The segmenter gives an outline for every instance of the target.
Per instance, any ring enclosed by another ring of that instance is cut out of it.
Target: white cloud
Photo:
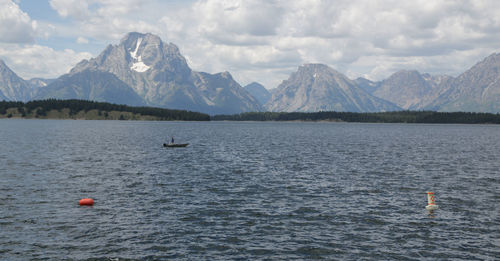
[[[90,2],[93,2],[99,4],[96,13],[101,16],[114,16],[126,15],[130,14],[134,12],[142,7],[145,1],[139,0],[123,0],[119,1],[113,0],[94,0]]]
[[[16,3],[10,0],[0,0],[0,42],[9,43],[30,43],[34,42],[35,33],[37,28],[37,22],[32,20],[26,13],[22,11]]]
[[[17,74],[24,79],[28,79],[36,77],[55,78],[63,74],[68,73],[70,69],[83,59],[88,59],[92,56],[90,53],[84,52],[79,53],[69,49],[58,51],[45,46],[35,45],[31,45],[21,46],[13,44],[2,44],[0,47],[0,57],[5,60],[6,64]]]
[[[90,41],[86,38],[82,37],[78,37],[76,41],[78,44],[88,44],[89,42]]]
[[[159,33],[154,23],[144,21],[152,19],[147,15],[147,11],[142,8],[145,1],[137,0],[123,0],[119,1],[109,0],[50,0],[50,6],[62,17],[71,20],[67,25],[59,25],[59,30],[64,34],[76,37],[76,34],[83,34],[82,37],[99,39],[108,41],[119,39],[127,33],[131,31]]]
[[[282,4],[278,1],[244,0],[236,0],[234,1],[200,1],[193,5],[193,11],[198,21],[198,31],[210,38],[221,34],[242,35],[267,36],[275,34],[277,28],[281,23],[283,9]]]
[[[51,7],[58,12],[61,17],[70,17],[82,20],[88,18],[90,14],[89,7],[89,1],[85,0],[50,0],[49,2]]]

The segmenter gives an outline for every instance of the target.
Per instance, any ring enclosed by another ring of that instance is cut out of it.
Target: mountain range
[[[445,75],[432,75],[415,71],[402,70],[395,73],[385,80],[374,82],[364,78],[358,78],[353,80],[325,65],[319,64],[308,64],[299,67],[297,71],[279,85],[268,102],[264,105],[265,109],[272,111],[302,111],[307,112],[331,110],[338,111],[363,112],[377,112],[399,110],[426,110],[450,112],[455,111],[500,113],[500,54],[493,53],[457,77],[453,77]]]
[[[407,110],[462,111],[500,113],[500,54],[492,54],[462,74],[456,77],[441,75],[422,74],[417,71],[398,71],[385,80],[375,82],[362,78],[352,80],[341,73],[323,64],[306,64],[301,66],[276,88],[269,91],[260,84],[255,82],[243,87],[233,79],[229,71],[213,74],[194,71],[190,68],[176,45],[163,42],[159,37],[152,34],[129,33],[116,45],[109,45],[95,58],[81,61],[66,74],[56,79],[45,79],[37,78],[26,80],[19,77],[0,59],[0,100],[25,101],[50,98],[67,99],[79,99],[110,102],[135,106],[149,106],[196,111],[211,114],[232,114],[251,111],[341,111],[364,112]]]

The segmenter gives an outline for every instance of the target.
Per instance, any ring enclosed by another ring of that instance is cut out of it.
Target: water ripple
[[[0,255],[7,260],[43,259],[108,260],[273,260],[349,259],[403,260],[438,259],[469,260],[495,259],[499,254],[500,221],[498,216],[500,153],[500,130],[499,126],[470,125],[343,124],[339,123],[201,123],[165,122],[5,120],[0,120],[0,232]],[[440,209],[431,216],[424,209],[428,189],[436,192]],[[191,143],[186,149],[166,149],[161,146],[172,134],[178,141]],[[78,199],[91,196],[97,202],[91,207],[78,207]]]

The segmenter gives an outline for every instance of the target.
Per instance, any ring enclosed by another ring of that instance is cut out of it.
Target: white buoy
[[[427,204],[426,209],[430,211],[437,210],[439,208],[438,205],[435,204],[435,199],[434,192],[427,192],[428,206]]]

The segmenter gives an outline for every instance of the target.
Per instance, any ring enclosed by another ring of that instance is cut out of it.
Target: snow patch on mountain
[[[208,97],[203,97],[203,99],[207,105],[212,106],[217,105],[212,101],[207,98]]]
[[[138,38],[136,45],[136,47],[134,51],[132,52],[130,52],[130,54],[133,59],[137,59],[137,52],[139,48],[142,41],[142,38]]]
[[[142,57],[141,56],[137,56],[137,53],[141,43],[142,43],[142,38],[138,38],[136,44],[135,50],[132,52],[130,52],[130,55],[135,61],[130,68],[132,70],[139,72],[144,72],[151,68],[147,65],[142,61]]]
[[[139,56],[136,62],[132,64],[131,69],[138,72],[144,72],[151,68],[147,65],[142,62],[142,60],[141,56]]]

